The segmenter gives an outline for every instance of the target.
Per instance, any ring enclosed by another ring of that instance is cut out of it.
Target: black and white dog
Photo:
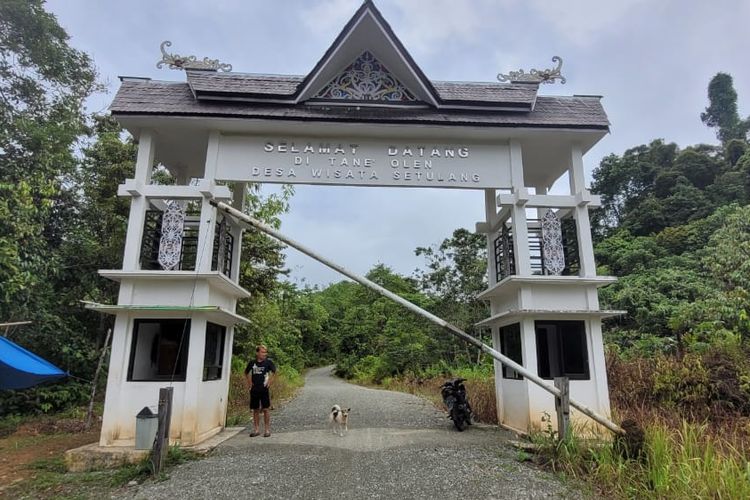
[[[329,415],[329,422],[333,433],[343,437],[344,433],[348,431],[348,418],[351,408],[344,409],[342,410],[339,405],[334,405]]]

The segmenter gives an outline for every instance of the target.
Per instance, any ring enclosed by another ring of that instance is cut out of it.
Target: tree
[[[95,365],[95,345],[90,334],[97,328],[88,324],[94,318],[83,313],[73,294],[87,287],[79,271],[66,260],[73,254],[67,250],[71,239],[70,230],[76,227],[81,208],[76,178],[79,159],[74,152],[89,130],[82,103],[97,87],[95,70],[89,57],[68,44],[69,38],[54,16],[45,12],[42,0],[7,0],[0,3],[0,320],[30,320],[34,324],[22,330],[14,340],[76,375],[86,378]],[[64,384],[42,387],[35,390],[4,394],[0,399],[0,406],[7,411],[22,412],[30,409],[48,411],[78,402],[87,392],[86,387],[74,380]]]
[[[643,212],[641,204],[653,197],[657,179],[663,180],[663,174],[671,170],[680,149],[673,143],[666,144],[661,140],[656,140],[648,144],[626,150],[622,156],[612,155],[605,157],[593,173],[592,192],[602,195],[602,208],[593,214],[591,228],[599,239],[613,229],[627,224],[632,214],[636,213],[642,221],[659,220],[661,211],[659,204],[649,200],[650,210]],[[642,224],[646,231],[651,231],[653,227],[659,227],[659,223],[649,223]],[[668,194],[669,190],[665,188],[664,193]]]
[[[739,139],[746,140],[748,129],[750,129],[750,119],[741,120],[738,113],[737,104],[737,94],[733,86],[733,78],[728,74],[719,72],[715,75],[709,83],[708,90],[709,105],[701,115],[702,121],[708,126],[716,129],[717,137],[724,145],[733,139]]]
[[[82,101],[96,89],[96,73],[88,56],[68,45],[68,36],[52,15],[44,11],[42,0],[10,0],[0,3],[0,284],[0,318],[7,320],[34,320],[34,335],[23,338],[23,345],[38,348],[40,353],[47,354],[67,368],[75,365],[76,359],[61,351],[59,341],[49,341],[67,330],[66,314],[61,312],[57,284],[65,267],[62,249],[66,240],[66,232],[77,214],[76,193],[71,180],[78,162],[73,149],[88,131]]]
[[[681,225],[707,216],[718,207],[748,199],[743,159],[747,153],[742,145],[733,142],[725,148],[708,145],[696,145],[681,150],[674,144],[667,144],[659,140],[651,143],[627,150],[622,156],[611,155],[603,159],[593,173],[592,191],[602,195],[602,207],[592,215],[592,228],[597,242],[614,233],[619,229],[626,229],[634,236],[645,236],[657,234],[667,228]]]
[[[7,319],[33,319],[38,308],[34,296],[43,290],[60,265],[55,251],[63,239],[61,217],[69,216],[72,194],[65,189],[65,182],[77,164],[72,149],[79,137],[86,132],[82,102],[95,88],[95,72],[89,57],[67,45],[68,37],[52,15],[44,11],[42,0],[9,0],[0,3],[0,281],[3,285],[0,295],[0,317]]]

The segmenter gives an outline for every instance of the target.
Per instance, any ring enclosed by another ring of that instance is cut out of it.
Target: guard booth
[[[228,201],[241,210],[246,183],[293,183],[329,185],[471,189],[484,198],[486,215],[475,229],[487,236],[489,288],[480,296],[491,304],[491,316],[479,324],[492,330],[494,347],[543,378],[569,376],[571,396],[603,415],[610,413],[600,319],[617,312],[599,309],[597,288],[614,280],[596,275],[588,213],[600,200],[585,188],[582,156],[608,132],[609,123],[598,96],[539,96],[539,85],[562,79],[560,59],[554,69],[511,72],[490,83],[432,81],[424,74],[371,1],[364,2],[307,76],[275,76],[235,72],[227,63],[168,53],[169,42],[162,44],[162,64],[181,71],[176,82],[124,77],[111,107],[112,114],[139,142],[135,176],[120,187],[119,195],[132,199],[122,269],[99,272],[121,284],[117,305],[90,304],[89,308],[116,315],[101,439],[101,446],[134,445],[135,415],[145,406],[155,406],[159,386],[175,387],[171,439],[184,445],[197,443],[220,431],[224,424],[234,326],[248,320],[235,314],[236,302],[249,294],[237,284],[242,227],[210,205],[209,200]],[[543,412],[554,414],[554,399],[510,370],[496,365],[497,412],[502,425],[525,431],[540,425]],[[177,181],[174,185],[155,185],[150,178],[155,164],[163,165]],[[547,194],[551,186],[564,175],[570,180],[568,194]]]

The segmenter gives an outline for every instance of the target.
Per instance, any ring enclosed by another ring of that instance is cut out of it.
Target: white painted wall
[[[574,279],[565,282],[545,283],[545,276],[538,280],[519,284],[505,282],[489,296],[491,314],[523,310],[546,311],[537,318],[526,315],[515,316],[521,320],[502,319],[493,326],[493,341],[499,349],[499,337],[495,332],[498,325],[519,321],[521,333],[523,366],[538,374],[536,343],[535,320],[583,320],[585,325],[590,380],[570,380],[570,397],[606,416],[610,416],[610,407],[596,284]],[[546,413],[550,415],[552,427],[556,429],[554,397],[528,380],[503,379],[501,364],[495,362],[495,381],[498,400],[498,415],[504,425],[524,431],[543,429],[542,417]],[[516,277],[530,276],[526,215],[529,190],[524,184],[524,166],[521,144],[512,138],[509,142],[512,194],[502,197],[506,213],[510,212],[514,237],[513,241],[516,264]],[[567,207],[573,209],[576,220],[581,264],[581,277],[592,277],[596,275],[587,204],[578,202]],[[584,184],[581,146],[572,141],[569,152],[569,174],[571,194],[579,201],[591,198]],[[486,212],[485,227],[492,227],[491,223],[498,218],[496,203],[488,194],[485,198]],[[570,418],[575,426],[591,429],[596,427],[589,419],[577,411],[573,411]],[[552,204],[544,186],[537,186],[535,201],[540,207]],[[488,269],[494,269],[494,248],[488,236]],[[490,276],[490,287],[493,283],[494,276]]]
[[[133,446],[135,438],[136,415],[146,405],[153,411],[157,412],[159,388],[172,386],[174,390],[170,442],[185,445],[198,443],[223,429],[226,416],[227,398],[231,365],[231,348],[233,337],[233,329],[228,327],[224,350],[224,365],[221,379],[214,381],[202,381],[203,371],[206,320],[201,313],[195,313],[192,318],[188,356],[187,377],[185,382],[127,382],[128,362],[111,362],[110,367],[100,446]],[[119,360],[129,360],[132,341],[132,328],[137,314],[120,313],[116,321],[116,327],[113,333],[113,354]],[[150,343],[148,349],[140,354],[149,357]]]

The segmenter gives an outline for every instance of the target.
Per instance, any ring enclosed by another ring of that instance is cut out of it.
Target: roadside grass
[[[730,418],[709,422],[684,417],[672,409],[643,405],[638,408],[613,408],[618,422],[627,418],[634,419],[644,431],[641,454],[625,453],[623,442],[616,440],[594,440],[580,438],[587,433],[575,428],[567,439],[559,441],[551,425],[528,436],[537,450],[534,456],[526,451],[518,451],[518,461],[532,461],[558,473],[564,478],[584,481],[593,491],[612,498],[695,499],[710,498],[725,499],[750,498],[750,450],[747,421],[743,418]],[[446,379],[457,376],[467,379],[466,385],[470,401],[479,421],[496,424],[494,375],[477,370],[456,370],[431,376],[404,376],[384,379],[381,384],[367,384],[378,387],[415,394],[433,401],[437,406],[442,406],[439,388]],[[623,400],[624,395],[613,394],[613,401]]]
[[[427,399],[440,408],[444,408],[440,392],[440,386],[446,381],[452,378],[458,377],[466,379],[465,383],[469,403],[473,409],[474,420],[484,423],[494,425],[498,424],[495,401],[496,401],[494,379],[491,371],[484,367],[478,368],[462,368],[436,374],[428,373],[423,376],[408,375],[386,378],[379,384],[366,380],[355,380],[359,383],[396,391],[410,393]]]
[[[73,407],[61,412],[53,414],[19,415],[11,414],[0,416],[0,438],[9,436],[20,430],[32,434],[50,434],[70,432],[79,432],[84,430],[86,416],[88,409],[85,405],[78,407]],[[97,428],[103,409],[103,402],[96,402],[94,406],[94,415],[91,428]]]
[[[226,427],[247,425],[251,422],[252,414],[249,408],[249,394],[244,375],[244,361],[234,358],[229,390]],[[279,366],[271,388],[272,408],[278,408],[294,397],[304,384],[304,376],[292,367]]]
[[[693,499],[714,498],[723,499],[750,498],[750,466],[746,453],[721,437],[707,433],[705,424],[696,424],[682,420],[677,428],[663,422],[652,422],[645,427],[642,452],[634,456],[627,456],[618,440],[593,442],[577,438],[575,432],[565,440],[558,440],[552,434],[542,431],[532,436],[532,440],[539,446],[539,454],[542,464],[566,476],[584,480],[602,494],[615,498]]]
[[[159,477],[153,478],[152,464],[148,458],[138,463],[115,469],[76,473],[68,473],[63,456],[35,460],[26,466],[34,472],[31,477],[14,485],[0,493],[7,494],[8,498],[27,499],[47,498],[64,499],[97,499],[107,496],[133,482],[161,481],[168,478],[169,471],[177,465],[201,458],[200,454],[174,446],[169,448],[165,464]]]

